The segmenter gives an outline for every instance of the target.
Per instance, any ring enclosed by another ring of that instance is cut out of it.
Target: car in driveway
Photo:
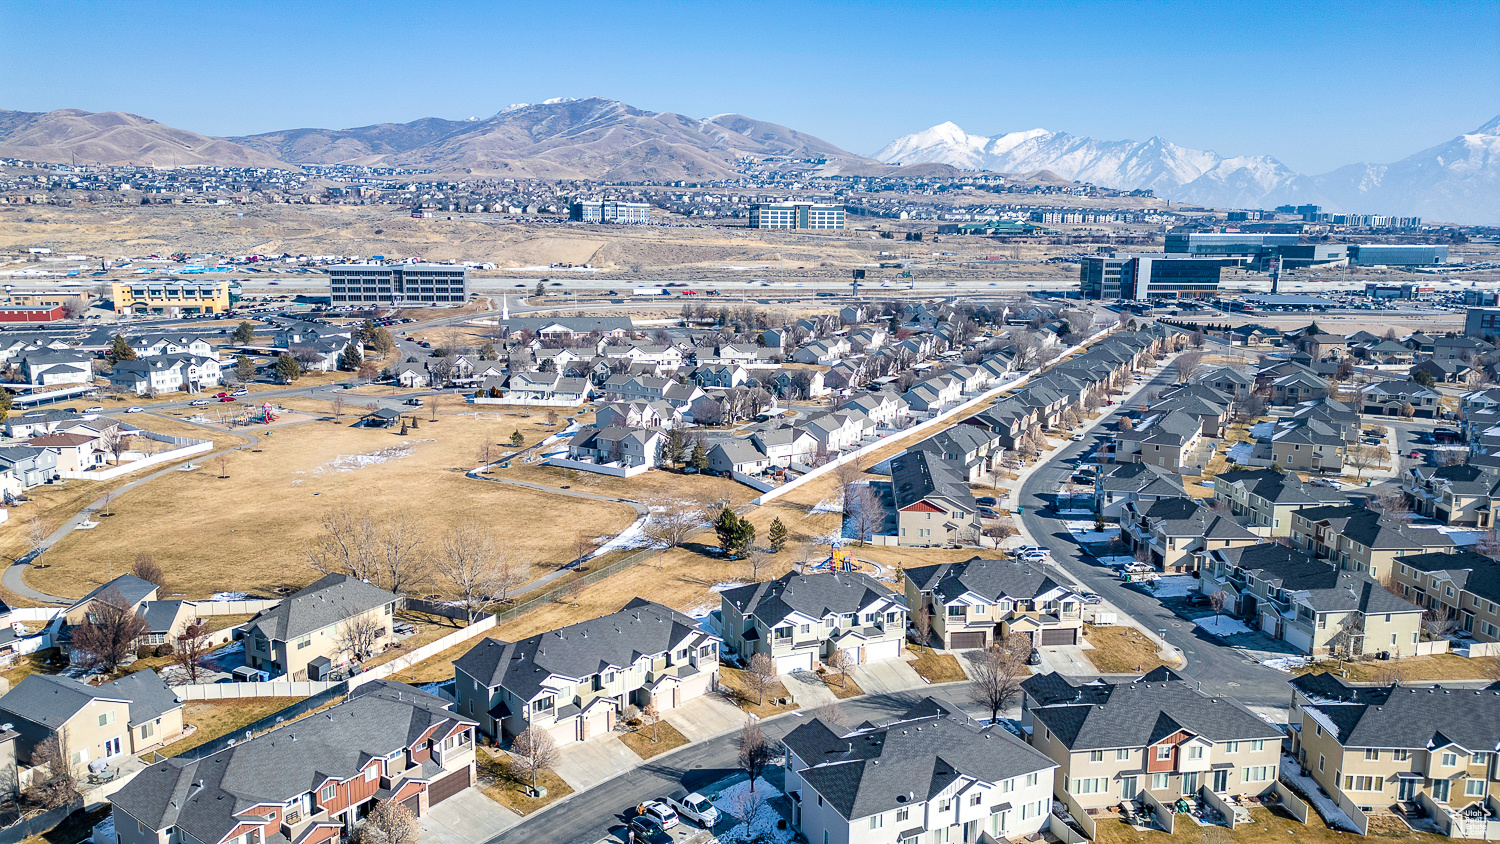
[[[639,815],[630,819],[628,823],[628,831],[634,834],[636,841],[646,844],[671,844],[672,838],[655,819],[644,815]]]
[[[1039,552],[1045,550],[1041,546],[1033,545],[1020,545],[1013,548],[1009,549],[1008,553],[1014,557],[1018,557],[1024,554],[1034,552]]]
[[[1000,518],[1000,514],[992,508],[987,506],[981,506],[977,508],[979,513],[982,517],[989,519],[996,519]]]
[[[720,813],[707,798],[696,792],[688,792],[684,789],[680,789],[666,798],[666,802],[676,810],[680,816],[692,821],[705,829],[712,829],[720,820]]]
[[[653,819],[664,829],[671,829],[680,823],[678,815],[674,809],[663,800],[657,799],[641,804],[638,808],[638,815]]]
[[[988,507],[995,507],[998,503],[996,498],[992,496],[980,496],[975,499],[977,505]]]
[[[1089,605],[1102,603],[1102,598],[1094,592],[1078,592],[1079,596],[1083,603]]]
[[[1017,558],[1024,562],[1038,563],[1046,561],[1050,557],[1051,551],[1044,549],[1039,551],[1031,551],[1020,554]]]

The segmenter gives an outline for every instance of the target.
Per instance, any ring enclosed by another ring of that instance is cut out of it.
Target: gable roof
[[[1298,687],[1310,700],[1302,707],[1344,746],[1430,750],[1452,745],[1471,751],[1494,752],[1500,745],[1500,689],[1493,685],[1484,689],[1450,689],[1437,686],[1421,687],[1396,685],[1354,689],[1331,675],[1318,680],[1299,678]]]
[[[904,601],[867,575],[857,572],[827,572],[807,575],[790,572],[777,579],[724,590],[720,597],[743,615],[755,617],[773,627],[794,613],[821,619],[833,614],[841,615],[856,612],[883,601],[904,608]]]
[[[71,611],[80,608],[112,589],[116,591],[130,607],[135,607],[157,594],[158,586],[132,574],[123,574],[94,589],[73,603],[67,610]]]
[[[1034,676],[1023,682],[1023,688],[1040,702],[1029,711],[1069,750],[1145,747],[1185,730],[1211,741],[1281,740],[1282,732],[1231,697],[1207,694],[1168,671],[1122,684],[1097,681],[1077,687],[1065,678]],[[1060,693],[1065,694],[1064,683],[1073,693],[1072,697],[1058,700]]]
[[[327,575],[283,600],[276,606],[258,613],[244,625],[244,630],[258,632],[269,640],[287,641],[327,627],[348,618],[399,600],[398,596],[365,582],[346,575],[336,573]]]
[[[62,727],[72,718],[94,700],[111,700],[128,703],[128,698],[104,692],[103,687],[94,687],[73,679],[55,675],[33,674],[25,678],[12,690],[0,698],[0,709],[54,731]]]
[[[977,556],[967,561],[932,565],[905,569],[904,574],[920,592],[930,592],[942,599],[943,603],[951,603],[967,593],[977,594],[993,604],[1005,599],[1027,601],[1058,588],[1067,588],[1053,579],[1042,565],[1030,563],[1017,559],[983,559]]]

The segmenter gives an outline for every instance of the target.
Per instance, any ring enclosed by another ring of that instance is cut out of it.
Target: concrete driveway
[[[745,723],[746,713],[716,695],[705,695],[689,701],[679,707],[664,714],[664,720],[678,730],[691,742],[698,742],[739,730]]]
[[[1041,659],[1041,666],[1037,666],[1041,673],[1053,672],[1070,677],[1092,677],[1098,675],[1098,671],[1085,654],[1083,647],[1076,645],[1043,646],[1037,649]]]
[[[562,747],[558,752],[558,761],[553,770],[577,792],[584,791],[617,775],[633,769],[641,764],[643,760],[626,746],[616,735],[610,734]]]
[[[816,673],[809,671],[800,671],[780,676],[782,681],[788,692],[803,710],[808,710],[837,701],[837,697]]]
[[[849,675],[866,694],[888,694],[926,687],[927,683],[904,659],[889,659],[873,661],[850,667]]]
[[[518,824],[523,817],[490,799],[478,787],[471,787],[456,794],[429,810],[418,822],[422,841],[426,844],[472,844],[472,842],[485,841]]]

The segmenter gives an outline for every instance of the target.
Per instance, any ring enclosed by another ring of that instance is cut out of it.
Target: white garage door
[[[867,643],[864,647],[865,662],[880,660],[898,658],[900,653],[900,640],[889,640],[888,641]]]
[[[847,665],[857,665],[861,663],[861,649],[859,646],[841,648]]]
[[[813,667],[813,652],[809,650],[803,652],[779,656],[775,657],[778,673],[784,674],[799,670],[811,671]]]

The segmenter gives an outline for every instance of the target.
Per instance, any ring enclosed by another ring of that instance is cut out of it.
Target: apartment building
[[[1214,499],[1227,505],[1232,515],[1246,522],[1250,531],[1262,536],[1290,536],[1293,512],[1302,508],[1346,502],[1345,497],[1335,489],[1304,483],[1296,474],[1268,469],[1224,471],[1215,477]]]
[[[662,713],[717,688],[720,639],[699,629],[696,620],[660,604],[636,597],[618,612],[513,642],[485,639],[454,662],[459,712],[476,720],[482,732],[497,739],[511,738],[534,726],[547,731],[560,746],[607,734],[627,706],[643,707],[653,703]]]
[[[724,590],[720,595],[725,647],[747,662],[756,652],[768,655],[774,662],[778,672],[811,671],[838,650],[849,665],[900,657],[903,650],[907,613],[901,598],[867,575],[857,572],[834,572],[806,575],[790,572],[777,579]]]
[[[1290,719],[1293,752],[1300,765],[1333,799],[1367,813],[1401,804],[1419,804],[1426,813],[1438,814],[1500,797],[1500,770],[1497,766],[1497,750],[1500,746],[1500,683],[1481,689],[1404,686],[1352,687],[1330,673],[1304,674],[1291,682],[1294,691]]]
[[[598,224],[620,224],[643,225],[651,223],[651,207],[649,203],[608,200],[586,200],[570,203],[570,221]]]
[[[258,613],[244,624],[246,665],[294,680],[325,680],[337,668],[349,666],[362,657],[352,652],[352,644],[371,648],[377,653],[393,641],[394,610],[402,598],[392,593],[347,575],[329,574],[283,600],[275,607]],[[355,630],[361,631],[358,637],[350,634]]]
[[[801,833],[801,841],[847,844],[951,844],[989,840],[1018,841],[1036,836],[1047,824],[1056,764],[997,724],[983,727],[946,703],[928,697],[894,719],[878,726],[868,722],[853,730],[816,718],[795,728],[784,739],[787,755],[784,791],[792,798],[792,826]]]
[[[329,278],[331,302],[335,307],[408,306],[439,305],[460,306],[469,298],[467,267],[441,264],[347,264],[329,266],[324,269]]]
[[[1147,463],[1129,462],[1117,464],[1095,477],[1095,510],[1106,518],[1117,518],[1127,503],[1136,503],[1138,510],[1161,498],[1185,497],[1186,493],[1179,474]]]
[[[1080,644],[1082,637],[1082,600],[1077,592],[1053,579],[1042,564],[1012,559],[983,559],[975,557],[967,561],[903,569],[903,585],[908,607],[927,609],[931,629],[946,649],[981,649],[1017,633],[1028,637],[1035,646]]]
[[[1449,524],[1486,529],[1495,526],[1494,511],[1500,502],[1500,468],[1475,464],[1460,464],[1447,466],[1418,466],[1409,470],[1403,479],[1402,488],[1416,513]]]
[[[1347,441],[1339,429],[1316,419],[1288,419],[1278,422],[1274,427],[1270,439],[1273,464],[1288,470],[1312,472],[1342,472]]]
[[[256,844],[263,842],[319,843],[344,841],[378,801],[395,801],[418,817],[474,783],[474,722],[457,716],[444,700],[400,683],[375,681],[360,686],[338,705],[198,759],[187,753],[149,766],[111,797],[118,844]]]
[[[1256,796],[1270,791],[1277,781],[1282,731],[1232,698],[1208,694],[1167,668],[1159,668],[1134,681],[1117,683],[1095,681],[1079,685],[1056,673],[1034,675],[1023,682],[1022,727],[1032,745],[1057,763],[1054,791],[1058,796],[1068,795],[1084,810],[1100,809],[1148,792],[1158,800],[1169,801],[1207,789],[1224,796]]]
[[[789,229],[840,230],[845,228],[845,207],[840,205],[801,203],[757,204],[750,207],[749,227],[753,229]]]
[[[1210,550],[1256,544],[1262,539],[1227,515],[1213,511],[1194,498],[1160,498],[1152,502],[1128,502],[1120,512],[1121,538],[1133,552],[1144,548],[1151,563],[1163,571],[1172,572],[1196,571],[1201,567],[1205,556]]]
[[[1185,459],[1191,455],[1203,436],[1203,424],[1199,417],[1186,412],[1171,410],[1161,414],[1149,416],[1136,427],[1119,432],[1116,441],[1114,459],[1116,463],[1133,462],[1149,463],[1174,473],[1182,471]]]
[[[112,298],[115,314],[150,314],[170,316],[197,314],[219,314],[231,309],[231,298],[228,281],[166,279],[112,281]]]
[[[1453,627],[1481,642],[1500,642],[1500,560],[1467,550],[1450,553],[1416,554],[1396,557],[1394,565],[1395,581],[1403,597],[1451,620]]]
[[[1378,580],[1388,577],[1397,556],[1430,553],[1451,553],[1457,546],[1448,535],[1438,530],[1411,526],[1363,506],[1352,504],[1331,504],[1298,510],[1293,513],[1290,537],[1293,546],[1303,550],[1317,558],[1330,560],[1345,570],[1367,573]]]
[[[1221,592],[1225,597],[1224,613],[1240,616],[1248,625],[1297,648],[1300,652],[1318,655],[1339,654],[1349,658],[1385,654],[1395,657],[1414,655],[1419,639],[1423,608],[1391,592],[1366,573],[1340,570],[1334,564],[1310,558],[1305,552],[1275,543],[1210,550],[1199,580],[1199,591],[1207,597]]]

